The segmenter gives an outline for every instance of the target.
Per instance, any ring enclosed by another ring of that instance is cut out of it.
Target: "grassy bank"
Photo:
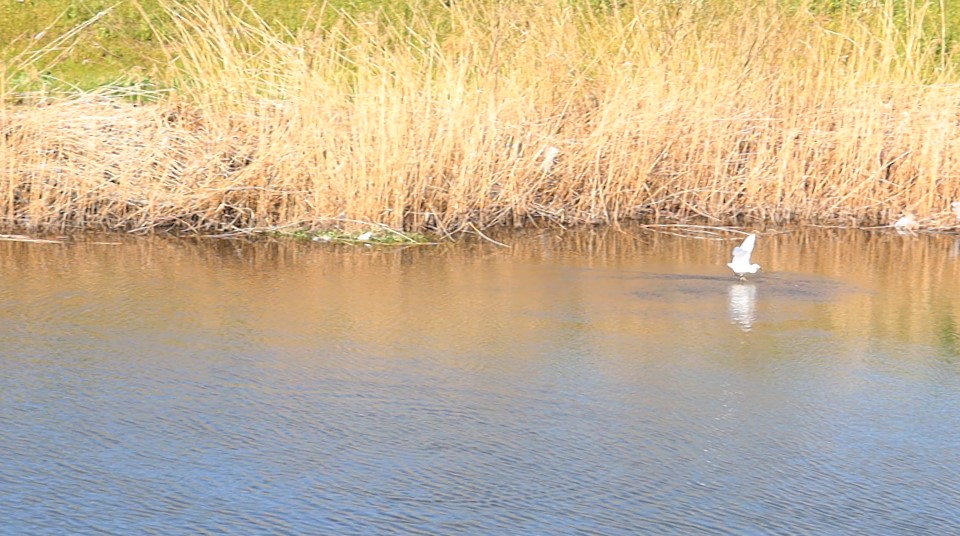
[[[7,74],[17,91],[45,91],[68,89],[90,90],[106,85],[140,88],[149,88],[169,79],[169,66],[161,43],[174,35],[176,23],[168,4],[154,0],[11,0],[0,3],[0,61],[9,69],[16,69],[19,62],[8,61],[19,55],[29,58],[25,68]],[[311,24],[334,24],[338,11],[362,12],[385,8],[399,10],[404,0],[330,0],[324,5],[313,0],[225,0],[224,7],[239,13],[248,5],[257,17],[268,23],[273,30],[295,32]]]
[[[163,20],[142,13],[157,58],[149,88],[119,84],[72,96],[22,93],[15,86],[31,63],[28,51],[15,56],[27,67],[6,70],[0,85],[0,221],[6,226],[44,229],[101,228],[143,231],[169,228],[204,233],[277,228],[324,228],[348,221],[367,221],[397,229],[448,233],[500,224],[609,222],[634,218],[656,221],[704,221],[714,224],[777,222],[829,222],[856,225],[886,224],[908,210],[930,225],[955,222],[949,204],[960,199],[960,95],[947,13],[938,2],[810,3],[760,1],[506,2],[457,0],[448,8],[432,1],[394,9],[344,12],[325,5],[290,32],[249,5],[241,10],[224,2],[159,0]]]

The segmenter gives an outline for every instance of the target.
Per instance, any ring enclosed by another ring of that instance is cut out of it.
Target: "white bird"
[[[549,174],[556,163],[558,155],[560,154],[560,149],[554,146],[550,146],[543,150],[543,160],[540,168],[542,173]]]
[[[899,232],[912,234],[912,232],[918,229],[919,225],[914,214],[908,212],[896,221],[892,226]]]
[[[748,273],[753,274],[760,270],[759,264],[751,264],[750,258],[756,242],[756,234],[749,234],[743,241],[739,247],[734,247],[732,261],[726,265],[739,277],[741,281],[745,280],[744,274]]]

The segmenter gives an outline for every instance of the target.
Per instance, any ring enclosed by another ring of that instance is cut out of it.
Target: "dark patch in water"
[[[637,279],[649,284],[655,284],[656,288],[643,288],[630,292],[633,296],[644,300],[657,301],[670,301],[711,298],[727,295],[733,285],[752,285],[756,287],[757,296],[767,299],[779,299],[822,302],[832,300],[840,293],[863,292],[859,288],[837,280],[803,274],[778,273],[771,275],[763,274],[751,277],[744,282],[730,277],[677,274],[645,274]]]

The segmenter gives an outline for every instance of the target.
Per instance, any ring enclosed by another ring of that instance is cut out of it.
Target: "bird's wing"
[[[733,253],[733,258],[732,263],[736,264],[741,263],[750,264],[750,258],[756,242],[756,235],[751,234],[746,237],[740,246],[734,248]]]
[[[748,266],[750,263],[751,251],[742,249],[741,247],[736,247],[733,251],[733,258],[731,262],[733,264],[740,264],[744,263]]]

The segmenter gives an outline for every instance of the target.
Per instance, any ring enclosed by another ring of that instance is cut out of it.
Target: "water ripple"
[[[924,337],[930,325],[952,330],[951,306],[929,296],[908,311],[895,300],[865,325],[855,312],[892,295],[849,287],[828,275],[768,274],[731,293],[729,277],[688,276],[577,265],[577,256],[561,257],[554,266],[496,254],[468,261],[435,253],[397,254],[408,260],[393,265],[388,251],[329,257],[310,248],[279,254],[275,245],[240,246],[228,256],[181,246],[139,246],[106,254],[38,253],[7,264],[0,291],[0,515],[11,534],[708,534],[957,533],[960,468],[952,430],[960,429],[960,368],[948,336]],[[929,317],[905,321],[917,309],[929,306]]]

